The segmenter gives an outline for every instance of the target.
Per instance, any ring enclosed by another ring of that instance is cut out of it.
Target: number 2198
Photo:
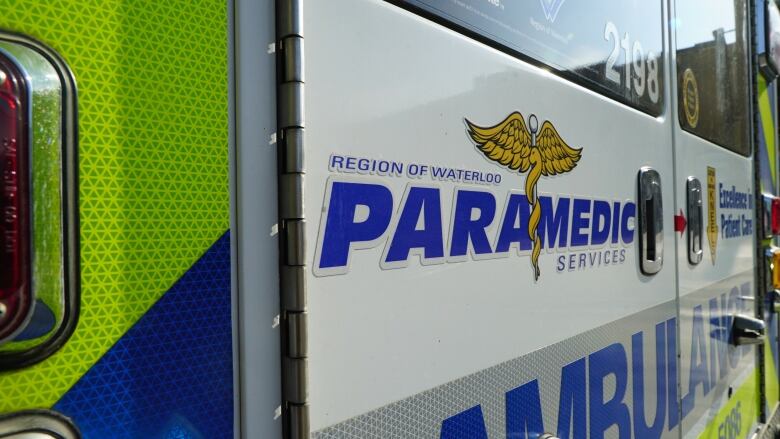
[[[658,62],[655,54],[651,51],[645,55],[642,45],[639,41],[634,41],[632,46],[629,32],[624,33],[622,40],[615,24],[611,21],[606,24],[604,31],[604,40],[613,42],[613,48],[606,62],[605,75],[608,80],[617,84],[623,84],[628,91],[632,90],[641,98],[646,92],[652,103],[657,103],[659,98]],[[621,56],[621,48],[623,53],[623,61],[624,72],[622,76],[625,80],[621,81],[621,73],[615,66]]]

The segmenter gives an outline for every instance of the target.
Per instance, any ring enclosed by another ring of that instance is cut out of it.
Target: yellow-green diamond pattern
[[[37,38],[61,53],[74,72],[79,89],[81,258],[82,262],[82,311],[78,329],[67,345],[50,359],[27,370],[0,375],[0,412],[53,405],[207,249],[229,226],[228,162],[227,13],[225,0],[0,0],[0,27]]]

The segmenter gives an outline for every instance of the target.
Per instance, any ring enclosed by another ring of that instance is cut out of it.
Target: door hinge
[[[302,0],[276,0],[277,18],[276,29],[277,83],[277,141],[279,210],[281,322],[282,352],[282,413],[284,436],[289,439],[306,439],[310,438],[308,387],[308,330],[306,282],[306,249],[304,203],[304,179],[305,171],[304,148],[305,141],[304,46],[302,12]]]

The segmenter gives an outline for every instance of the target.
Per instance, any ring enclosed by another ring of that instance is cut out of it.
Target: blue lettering
[[[450,252],[450,256],[462,256],[467,254],[469,241],[472,243],[475,254],[488,254],[493,252],[485,229],[493,222],[496,208],[496,201],[492,193],[479,191],[459,190],[457,193]],[[476,219],[472,219],[473,210],[478,210],[479,214]]]
[[[506,393],[506,434],[507,438],[518,439],[537,439],[544,431],[539,388],[538,381],[534,380],[525,384]]]
[[[409,191],[385,260],[387,262],[406,261],[412,248],[423,248],[425,260],[444,257],[444,246],[442,234],[442,226],[440,193],[438,188],[411,187]],[[417,226],[421,213],[423,217],[423,230],[417,230]]]
[[[512,243],[518,243],[520,251],[531,250],[532,246],[532,242],[528,235],[527,226],[530,214],[530,206],[524,194],[511,194],[508,200],[496,247],[496,253],[501,253],[508,252]],[[517,222],[518,227],[514,227]]]
[[[561,255],[557,257],[559,258],[558,259],[556,268],[558,272],[560,272],[564,270],[566,266],[566,257],[565,255]]]
[[[667,349],[668,367],[668,371],[667,375],[668,379],[667,395],[668,407],[668,431],[671,431],[679,424],[678,384],[677,369],[677,321],[675,317],[666,322]]]
[[[703,389],[703,395],[708,395],[710,388],[707,353],[707,349],[702,312],[702,306],[699,305],[693,308],[693,320],[691,336],[690,366],[689,371],[688,390],[688,394],[682,398],[682,417],[685,418],[691,411],[695,404],[696,390],[700,383]]]
[[[586,439],[586,362],[584,357],[563,367],[561,377],[561,383],[559,400],[558,417],[557,437],[561,439]]]
[[[610,426],[617,425],[619,439],[631,439],[631,422],[629,409],[624,400],[627,384],[627,361],[625,348],[620,343],[615,343],[589,355],[589,375],[590,439],[604,439],[604,433]],[[605,392],[604,385],[605,378],[610,375],[615,375],[615,389],[614,394],[610,400],[604,401]]]
[[[705,396],[712,390],[717,378],[716,368],[721,367],[721,374],[725,373],[725,355],[719,345],[707,345],[702,304],[693,308],[691,336],[691,361],[687,395],[678,399],[677,356],[678,319],[673,318],[655,325],[655,354],[654,367],[646,363],[644,332],[636,332],[631,337],[631,367],[629,371],[626,349],[621,343],[615,343],[562,367],[558,397],[558,423],[556,433],[560,439],[604,439],[606,431],[616,427],[617,439],[660,439],[667,424],[670,432],[680,425],[680,420],[692,412],[700,383]],[[505,393],[506,437],[516,439],[537,439],[545,431],[538,380],[534,380]],[[441,439],[488,438],[480,406],[476,406],[442,422]],[[722,311],[726,309],[725,293],[719,309],[717,297],[708,301],[710,326],[713,338],[720,344],[724,344]],[[721,431],[727,431],[726,438],[737,436],[741,429],[739,416],[732,414],[727,420],[731,425],[720,426]],[[650,392],[645,386],[646,364],[648,373],[655,373],[654,388]],[[728,306],[738,306],[739,289],[733,288]],[[653,401],[655,395],[655,413],[652,418],[647,417],[647,399]],[[629,377],[631,373],[632,407],[625,401]],[[741,285],[742,293],[750,293],[751,284]],[[707,346],[712,350],[708,356]]]
[[[624,207],[621,216],[620,227],[621,239],[624,244],[629,244],[633,242],[634,238],[634,229],[629,227],[630,220],[635,218],[636,212],[636,205],[632,202],[627,202]]]
[[[571,238],[571,247],[584,246],[588,246],[588,235],[581,233],[581,230],[589,228],[589,218],[582,216],[591,210],[591,200],[585,199],[574,199],[573,206],[573,212]]]
[[[570,205],[570,199],[561,197],[557,201],[556,208],[553,209],[551,196],[540,196],[539,201],[541,205],[541,216],[537,231],[544,248],[566,247],[568,242],[568,224]]]
[[[319,265],[320,268],[346,267],[348,263],[352,243],[368,242],[378,239],[383,235],[390,223],[392,214],[393,200],[392,194],[389,189],[382,185],[374,184],[343,182],[332,182],[330,197]],[[355,217],[358,206],[366,206],[369,211],[364,221],[356,222]]]
[[[643,349],[643,332],[632,335],[632,360],[633,417],[634,437],[638,439],[657,439],[661,437],[665,419],[666,403],[666,347],[665,343],[666,335],[666,322],[656,324],[656,365],[655,369],[656,377],[656,404],[655,417],[651,425],[647,425],[645,417],[644,360]]]
[[[446,419],[442,423],[440,434],[440,439],[488,439],[487,431],[485,425],[481,406],[477,405],[456,415]]]
[[[341,168],[343,165],[344,157],[337,155],[332,155],[331,158],[331,162],[329,167],[331,171]]]
[[[591,245],[602,245],[608,240],[610,233],[610,206],[608,202],[597,200],[593,201],[593,211],[591,221]],[[613,227],[613,229],[617,229],[617,227]],[[573,236],[571,241],[574,241]]]
[[[723,317],[720,315],[717,298],[713,298],[709,300],[710,322],[710,339],[711,343],[710,352],[711,361],[710,380],[713,384],[717,381],[726,377],[727,371],[727,365],[726,361],[728,346],[728,329],[723,326]],[[725,309],[725,294],[722,294],[721,300]],[[719,378],[717,372],[719,369]]]
[[[620,221],[620,206],[621,206],[619,202],[614,202],[613,205],[612,215],[611,230],[612,230],[611,237],[611,243],[616,245],[619,241]]]

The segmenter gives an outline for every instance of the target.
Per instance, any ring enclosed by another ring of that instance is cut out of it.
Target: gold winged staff
[[[533,242],[531,261],[534,271],[535,280],[539,279],[540,273],[538,262],[542,244],[537,232],[541,216],[541,209],[537,194],[537,183],[542,175],[547,176],[557,175],[569,172],[574,169],[581,156],[581,150],[570,147],[561,137],[551,122],[545,121],[539,130],[537,117],[531,113],[527,128],[523,116],[518,112],[513,112],[506,119],[494,126],[488,127],[480,127],[465,119],[469,134],[480,151],[491,160],[512,170],[522,173],[527,172],[525,187],[526,195],[532,209],[528,224],[528,233]]]

